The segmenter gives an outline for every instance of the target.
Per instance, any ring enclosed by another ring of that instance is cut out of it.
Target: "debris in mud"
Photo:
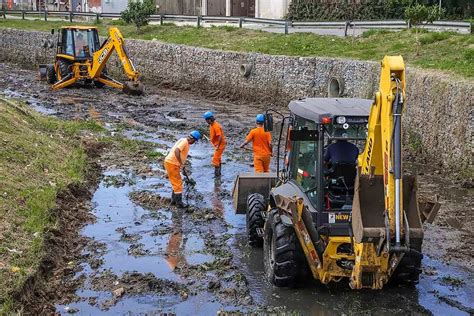
[[[445,276],[441,278],[441,283],[448,286],[455,287],[460,287],[465,285],[465,282],[461,279],[456,277],[450,276]]]
[[[70,314],[74,314],[80,311],[78,310],[80,309],[74,308],[73,308],[66,306],[64,309],[65,312]]]
[[[129,296],[150,294],[163,296],[172,295],[180,296],[183,299],[187,298],[187,294],[189,291],[185,285],[168,280],[156,278],[152,273],[148,273],[144,274],[136,272],[126,272],[120,277],[116,275],[109,270],[106,270],[92,279],[92,287],[94,291],[100,291],[111,292],[112,298],[98,304],[101,309],[106,310],[115,305],[125,294]]]
[[[119,288],[113,291],[113,295],[118,298],[123,296],[125,292],[124,288],[122,287]]]
[[[131,177],[121,174],[119,175],[113,175],[105,176],[103,180],[104,186],[107,187],[122,187],[126,185],[132,186],[131,185],[136,185],[136,180]]]
[[[149,254],[151,252],[147,249],[144,249],[145,245],[140,243],[141,244],[133,244],[129,246],[128,250],[128,254],[133,256],[136,257],[144,256]]]
[[[186,208],[186,212],[191,214],[192,219],[197,222],[202,221],[210,221],[218,219],[222,219],[222,216],[213,211],[213,209],[209,208],[200,208],[195,206],[189,205],[187,209]]]
[[[446,296],[438,295],[440,294],[435,294],[436,297],[441,301],[442,301],[447,304],[458,309],[467,313],[470,315],[473,315],[474,313],[474,309],[469,307],[465,306],[459,302],[453,299]]]
[[[117,232],[121,234],[120,241],[133,243],[141,239],[141,236],[138,234],[130,234],[126,232],[126,228],[124,227],[120,227],[116,229],[116,233]]]
[[[162,222],[159,226],[154,228],[152,234],[151,232],[151,236],[159,236],[166,235],[172,233],[173,229],[173,228],[163,223]]]
[[[130,197],[131,201],[147,209],[152,210],[156,210],[164,207],[168,207],[172,201],[168,198],[162,197],[160,195],[153,193],[149,191],[135,191],[130,193]]]

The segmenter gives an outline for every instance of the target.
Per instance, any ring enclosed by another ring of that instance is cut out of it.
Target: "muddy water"
[[[182,315],[212,315],[221,310],[233,311],[276,310],[294,310],[306,315],[358,314],[362,313],[399,314],[415,313],[445,315],[467,315],[474,310],[474,291],[472,271],[464,269],[453,262],[448,265],[441,258],[438,242],[450,242],[429,234],[426,244],[420,284],[413,288],[389,286],[382,291],[350,291],[345,283],[328,287],[312,282],[299,289],[277,289],[267,282],[263,275],[262,250],[248,247],[245,235],[245,218],[234,214],[230,195],[235,177],[239,172],[251,170],[250,157],[235,148],[242,140],[258,109],[243,105],[204,101],[195,97],[178,93],[149,89],[145,97],[131,99],[115,91],[80,88],[68,89],[51,93],[44,85],[33,80],[31,72],[16,69],[0,63],[0,71],[10,74],[0,78],[0,89],[6,94],[26,100],[37,110],[63,118],[90,118],[92,113],[116,133],[122,133],[127,137],[157,143],[157,151],[164,153],[173,142],[191,129],[202,127],[201,113],[209,109],[216,111],[229,136],[222,179],[216,182],[212,177],[213,171],[209,163],[211,148],[205,141],[191,147],[191,174],[198,184],[196,188],[187,188],[187,201],[195,212],[180,214],[165,202],[155,203],[152,207],[144,200],[134,200],[134,192],[155,197],[170,197],[170,186],[162,175],[161,163],[151,163],[152,175],[140,175],[132,168],[118,168],[112,164],[105,165],[104,178],[93,197],[94,207],[92,211],[97,220],[83,229],[82,234],[90,239],[90,243],[84,250],[84,260],[74,278],[81,281],[74,301],[56,307],[59,313],[76,312],[87,315],[110,314],[155,314],[170,312]],[[471,212],[472,200],[464,198],[468,190],[452,196],[445,194],[442,213],[457,207]],[[436,223],[429,228],[443,235],[446,230],[444,225]],[[118,128],[116,123],[126,123],[127,128]]]

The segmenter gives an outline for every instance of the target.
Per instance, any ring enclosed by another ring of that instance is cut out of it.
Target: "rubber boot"
[[[221,175],[221,165],[217,166],[215,166],[215,177],[220,177]]]
[[[171,202],[170,205],[176,205],[176,196],[174,192],[173,190],[171,198]]]
[[[176,194],[175,197],[176,206],[179,208],[187,208],[187,205],[183,203],[182,197],[182,193],[178,193],[180,194]]]

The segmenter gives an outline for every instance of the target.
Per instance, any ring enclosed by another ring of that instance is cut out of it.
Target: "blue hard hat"
[[[201,133],[199,131],[195,130],[196,131],[192,131],[190,134],[190,136],[196,140],[197,141],[201,139]]]
[[[210,111],[207,111],[203,116],[204,119],[206,120],[211,118],[214,117],[214,113]]]
[[[259,123],[263,123],[265,119],[265,116],[262,114],[258,114],[256,117],[256,122]]]

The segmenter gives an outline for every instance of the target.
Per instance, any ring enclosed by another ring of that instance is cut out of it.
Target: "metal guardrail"
[[[347,28],[363,28],[400,29],[409,28],[410,26],[406,21],[400,20],[370,21],[337,21],[333,22],[327,21],[293,21],[281,19],[256,18],[227,16],[175,15],[167,14],[160,15],[151,15],[150,20],[155,22],[159,21],[161,25],[168,21],[172,21],[195,22],[199,28],[203,22],[215,22],[238,23],[241,29],[245,23],[250,23],[267,25],[284,26],[285,35],[289,33],[290,28],[336,28],[344,29],[347,35]],[[103,13],[83,12],[61,11],[39,11],[17,10],[2,10],[0,12],[5,20],[7,14],[21,14],[23,20],[28,15],[40,15],[47,21],[48,16],[61,16],[68,17],[71,23],[75,17],[94,17],[97,21],[103,18],[120,18],[121,13]],[[471,23],[460,21],[435,21],[427,27],[442,29],[454,29],[468,33],[472,33]]]

